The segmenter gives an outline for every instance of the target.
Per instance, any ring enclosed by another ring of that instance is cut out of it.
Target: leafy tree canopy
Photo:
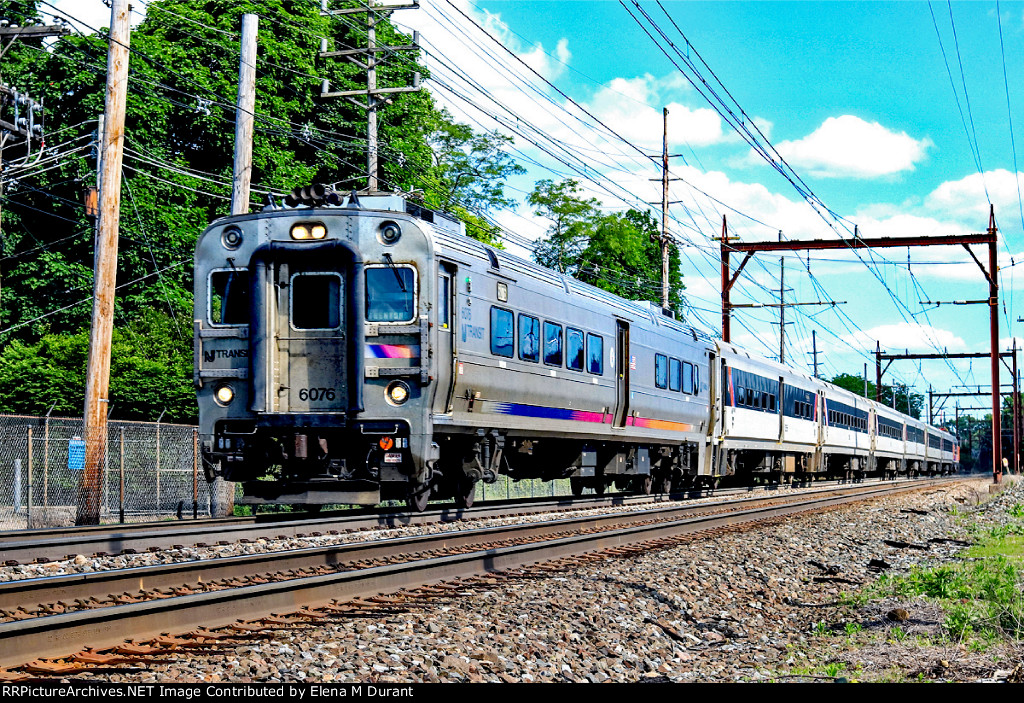
[[[241,18],[246,12],[259,15],[255,132],[253,150],[253,201],[315,182],[335,184],[339,190],[366,187],[366,112],[346,99],[320,99],[322,79],[332,91],[365,89],[365,72],[345,59],[319,58],[322,38],[332,50],[366,45],[365,14],[321,16],[319,2],[287,0],[155,0],[145,4],[145,19],[131,31],[115,322],[123,336],[131,332],[139,349],[169,349],[182,356],[172,369],[191,366],[192,256],[197,235],[213,220],[229,213]],[[3,154],[4,184],[0,227],[0,339],[4,344],[0,373],[24,391],[9,390],[1,402],[10,411],[27,412],[50,408],[44,395],[60,392],[60,404],[78,397],[67,384],[84,373],[85,357],[78,353],[91,311],[94,222],[84,208],[83,194],[96,181],[96,131],[105,96],[107,43],[103,29],[91,34],[70,34],[47,46],[40,39],[15,41],[3,58],[0,80],[46,103],[46,150],[8,142]],[[378,109],[381,187],[420,195],[428,206],[450,209],[469,220],[469,234],[494,243],[498,229],[483,218],[489,208],[507,205],[502,180],[520,169],[504,151],[508,140],[497,134],[478,135],[437,109],[427,91],[391,95]],[[415,50],[384,58],[376,73],[379,87],[412,85],[414,72],[426,73]],[[53,24],[52,6],[33,0],[0,0],[0,16],[15,24]],[[165,406],[159,394],[139,393],[134,401],[115,402],[114,417],[155,418]],[[375,35],[380,45],[408,45],[412,41],[391,23],[386,13],[379,16]],[[196,414],[189,373],[169,395],[184,407],[168,412],[179,418]],[[332,8],[364,6],[354,0],[338,1]],[[167,324],[140,324],[157,316]],[[112,388],[119,370],[115,356]],[[2,106],[5,119],[13,106]]]
[[[924,398],[922,394],[909,391],[909,400],[906,386],[897,386],[894,391],[894,386],[882,384],[880,399],[882,404],[894,408],[899,412],[910,416],[916,419],[921,419],[924,406]],[[863,375],[854,375],[847,373],[841,373],[831,379],[831,383],[858,395],[864,396],[865,382]],[[874,399],[876,384],[868,380],[867,387],[867,397]],[[895,406],[893,401],[895,391]]]
[[[659,224],[650,213],[631,210],[624,213],[602,213],[595,199],[582,197],[579,182],[568,179],[558,183],[548,180],[539,181],[528,199],[538,215],[550,220],[547,236],[537,247],[534,257],[538,263],[625,298],[661,303],[662,260]],[[683,286],[678,248],[669,245],[669,306],[677,310],[682,302]]]

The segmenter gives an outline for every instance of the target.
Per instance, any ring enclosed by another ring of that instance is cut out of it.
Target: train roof
[[[417,205],[396,194],[356,195],[354,206],[351,194],[342,197],[339,206],[319,205],[326,209],[353,209],[401,212],[432,225],[428,230],[436,246],[473,257],[488,264],[491,269],[500,275],[525,276],[544,284],[561,288],[567,294],[588,298],[620,312],[691,336],[696,341],[700,340],[710,343],[712,337],[665,313],[660,306],[649,301],[630,301],[566,275],[551,270],[503,250],[488,246],[467,236],[464,223],[452,216]]]

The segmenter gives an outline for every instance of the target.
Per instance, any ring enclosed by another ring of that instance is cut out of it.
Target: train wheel
[[[638,494],[643,495],[649,495],[652,493],[653,483],[653,479],[650,475],[638,477],[635,482],[635,489]]]
[[[578,497],[582,495],[584,488],[583,478],[577,477],[570,477],[570,488],[573,496]]]
[[[476,482],[464,477],[456,483],[455,492],[455,504],[457,508],[464,509],[472,508],[475,498],[475,492]]]
[[[431,491],[429,484],[413,484],[409,494],[405,500],[407,508],[411,511],[416,512],[423,512],[426,508],[430,497]]]

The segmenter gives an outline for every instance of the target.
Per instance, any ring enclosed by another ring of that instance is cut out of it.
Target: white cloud
[[[968,351],[965,341],[950,331],[926,325],[907,323],[900,323],[878,326],[843,337],[851,346],[873,350],[877,341],[881,343],[883,351],[894,353],[904,350],[915,353],[927,353],[934,352],[938,349],[953,352]]]
[[[852,114],[829,118],[815,131],[803,139],[779,142],[776,146],[777,151],[795,168],[804,168],[815,177],[875,178],[914,170],[916,164],[924,159],[928,148],[934,146],[930,139],[915,140],[904,132],[897,133],[890,131],[877,122],[870,123]]]
[[[924,200],[925,208],[966,223],[971,231],[980,232],[988,228],[989,202],[994,205],[997,217],[1014,226],[1019,222],[1019,193],[1024,192],[1024,173],[1013,173],[1002,168],[980,174],[975,173],[958,180],[944,182],[932,191]]]

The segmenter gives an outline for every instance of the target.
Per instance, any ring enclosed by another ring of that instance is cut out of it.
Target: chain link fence
[[[100,500],[100,519],[102,523],[134,522],[177,517],[210,516],[210,494],[197,457],[197,429],[193,426],[141,422],[109,421]],[[0,530],[13,530],[75,525],[84,475],[85,447],[82,419],[0,415]]]

